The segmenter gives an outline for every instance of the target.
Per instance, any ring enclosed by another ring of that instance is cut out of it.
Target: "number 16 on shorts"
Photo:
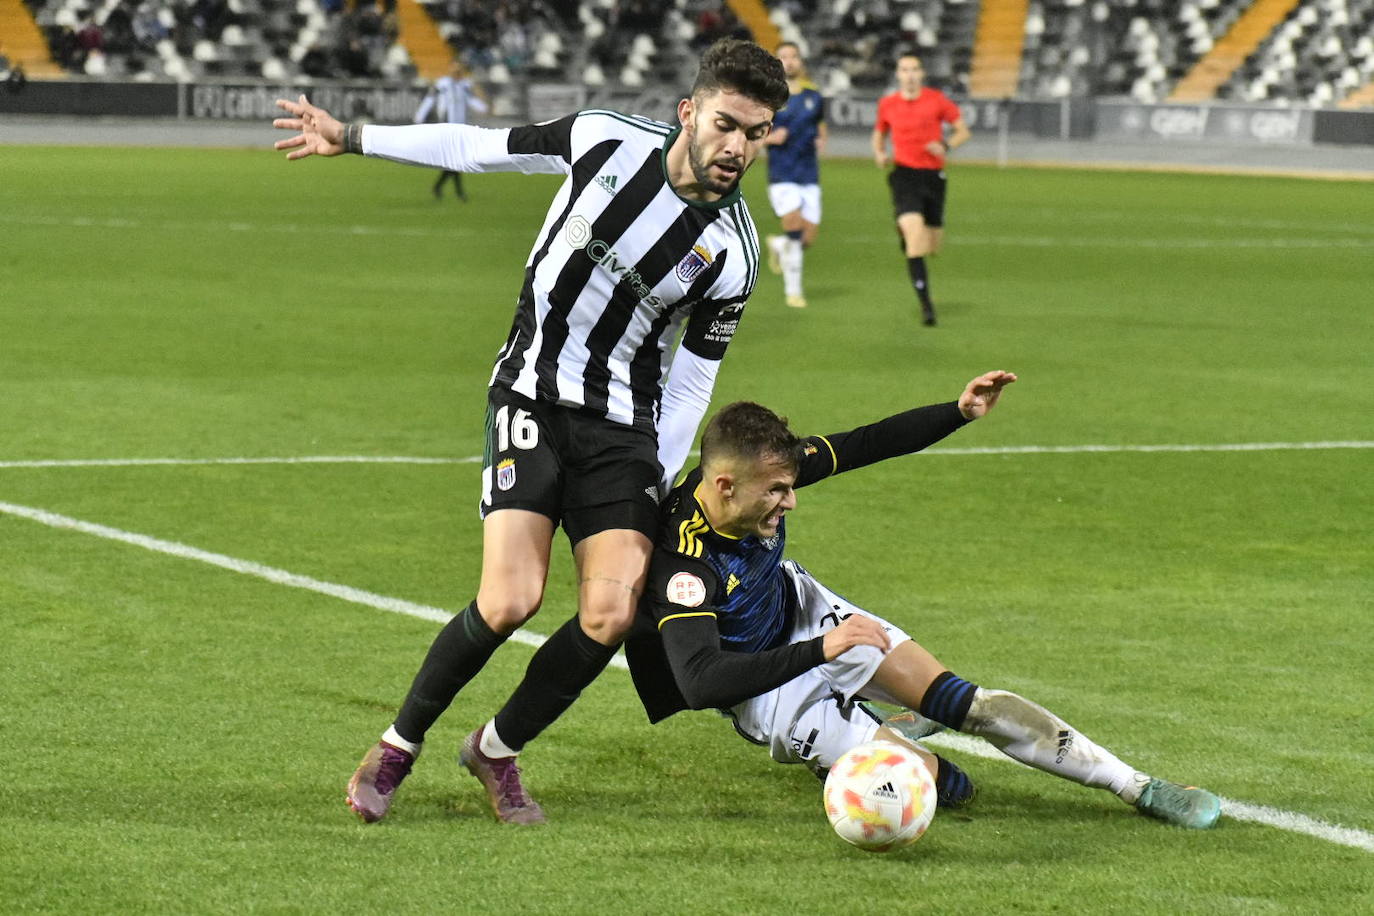
[[[483,515],[493,507],[493,494],[509,494],[517,484],[518,464],[528,464],[536,459],[539,442],[539,426],[531,412],[521,407],[508,404],[503,404],[489,412],[486,464],[482,473],[482,503]],[[524,469],[533,473],[534,467]]]

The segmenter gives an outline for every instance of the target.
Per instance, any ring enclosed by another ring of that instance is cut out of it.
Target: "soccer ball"
[[[826,778],[823,797],[827,816],[836,833],[848,843],[870,852],[884,852],[910,845],[922,836],[934,816],[937,801],[934,777],[915,751],[892,742],[872,741],[851,749],[838,759]]]

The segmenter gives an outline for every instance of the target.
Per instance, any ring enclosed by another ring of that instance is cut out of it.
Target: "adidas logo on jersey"
[[[883,785],[872,790],[871,794],[875,797],[894,801],[899,800],[899,796],[891,782],[888,782]]]
[[[596,178],[595,182],[610,194],[615,194],[618,180],[618,176],[612,174],[608,175],[603,175]]]

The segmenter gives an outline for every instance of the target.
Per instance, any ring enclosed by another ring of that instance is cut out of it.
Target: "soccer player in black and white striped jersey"
[[[425,124],[432,112],[443,123],[464,124],[469,122],[469,109],[483,115],[490,108],[484,91],[472,78],[465,64],[455,59],[448,74],[439,78],[425,95],[414,116],[414,124]],[[444,183],[449,180],[453,182],[456,194],[462,201],[467,202],[461,171],[442,169],[432,189],[435,198],[441,198]]]
[[[706,50],[691,94],[677,105],[678,127],[615,112],[590,110],[539,125],[493,130],[464,125],[346,126],[305,100],[277,102],[289,115],[273,125],[300,132],[275,144],[293,159],[350,152],[461,171],[553,172],[566,175],[529,253],[513,327],[498,356],[488,395],[487,445],[483,474],[483,566],[477,599],[445,626],[432,645],[392,726],[366,756],[349,784],[348,803],[367,821],[385,816],[397,786],[409,772],[428,729],[502,642],[537,611],[542,600],[554,531],[560,523],[572,544],[579,579],[579,610],[533,656],[525,678],[496,717],[469,735],[459,759],[483,782],[498,818],[511,823],[540,823],[545,815],[524,790],[514,757],[563,712],[607,664],[632,624],[657,529],[657,498],[679,471],[707,406],[718,366],[757,278],[758,236],[737,184],[764,145],[774,114],[789,98],[785,76],[776,58],[751,42],[726,39]]]

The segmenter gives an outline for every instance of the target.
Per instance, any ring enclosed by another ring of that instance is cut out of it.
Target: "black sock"
[[[967,774],[955,764],[939,755],[935,755],[938,765],[938,771],[935,778],[937,793],[938,807],[959,807],[971,800],[974,794],[974,786]]]
[[[427,731],[452,702],[456,695],[482,668],[495,650],[507,639],[493,631],[479,614],[475,601],[446,624],[435,639],[414,680],[394,724],[397,732],[408,741],[421,743]]]
[[[578,617],[573,616],[534,653],[524,678],[495,718],[496,733],[505,745],[518,752],[570,707],[584,688],[596,678],[609,662],[616,650],[616,646],[605,646],[590,637],[582,630]]]
[[[973,701],[978,686],[953,675],[949,670],[938,675],[927,689],[921,701],[919,712],[927,718],[957,730],[962,730],[967,712]]]
[[[465,196],[463,186],[462,173],[456,171],[449,173],[452,175],[456,193],[461,197]]]
[[[912,285],[916,292],[924,311],[929,312],[933,311],[933,305],[930,294],[928,275],[923,257],[907,257],[908,270]]]

